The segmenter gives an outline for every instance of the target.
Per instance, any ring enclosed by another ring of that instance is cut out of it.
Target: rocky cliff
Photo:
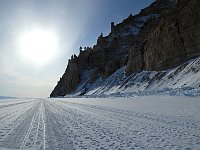
[[[75,94],[82,95],[86,94],[91,87],[99,87],[99,80],[105,80],[113,75],[119,68],[124,68],[126,77],[143,70],[154,70],[158,71],[174,67],[200,54],[200,5],[198,0],[157,0],[147,8],[142,9],[140,13],[134,16],[131,15],[121,23],[115,25],[112,21],[111,26],[111,31],[109,35],[104,37],[101,33],[97,40],[97,44],[92,47],[88,47],[83,50],[80,47],[80,52],[78,56],[74,55],[71,58],[68,63],[67,69],[50,95],[51,97],[64,96],[68,94]]]
[[[195,56],[200,54],[200,9],[199,0],[177,0],[173,6],[162,14],[161,19],[158,25],[153,31],[153,32],[149,34],[147,38],[140,37],[140,34],[138,38],[139,44],[135,43],[130,50],[128,63],[127,68],[127,75],[129,75],[136,71],[145,70],[163,70],[169,68],[174,67]]]

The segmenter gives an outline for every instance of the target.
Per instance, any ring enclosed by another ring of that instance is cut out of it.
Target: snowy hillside
[[[157,94],[158,95],[162,94],[166,95],[184,95],[195,96],[200,95],[200,57],[198,57],[187,62],[173,69],[169,69],[164,71],[155,72],[157,71],[143,71],[139,73],[135,73],[127,77],[125,75],[125,66],[119,69],[109,77],[103,80],[100,76],[93,84],[86,80],[87,74],[91,74],[92,70],[86,71],[81,73],[81,79],[85,82],[81,82],[77,89],[67,96],[76,96],[80,95],[91,96],[106,96],[110,95],[121,96],[147,95],[153,95]]]

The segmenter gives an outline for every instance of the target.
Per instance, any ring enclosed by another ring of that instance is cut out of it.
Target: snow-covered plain
[[[0,103],[0,149],[6,148],[13,149],[99,149],[177,149],[191,149],[200,150],[200,101],[199,97],[183,97],[161,96],[147,96],[145,97],[121,98],[95,98],[81,99],[76,98],[54,99],[31,99],[1,100]]]

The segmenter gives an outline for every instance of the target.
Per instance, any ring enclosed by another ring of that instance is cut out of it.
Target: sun
[[[30,31],[25,32],[21,35],[19,39],[20,51],[20,55],[21,55],[23,59],[32,63],[39,66],[42,66],[46,64],[52,60],[58,48],[58,40],[56,35],[54,32],[40,29],[37,28]]]

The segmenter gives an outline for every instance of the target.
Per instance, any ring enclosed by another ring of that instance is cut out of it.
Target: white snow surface
[[[200,101],[199,97],[148,96],[143,97],[125,98],[87,98],[39,99],[32,99],[4,100],[0,101],[0,149],[52,149],[57,150],[86,149],[120,149],[155,150],[160,149],[164,150],[175,149],[200,150]]]
[[[66,96],[69,97],[76,96],[80,94],[84,90],[82,89],[87,89],[84,96],[87,97],[110,97],[114,96],[114,97],[118,96],[122,97],[127,96],[155,95],[159,95],[194,96],[200,96],[200,57],[191,60],[175,68],[162,71],[143,71],[139,73],[135,73],[127,77],[125,76],[125,72],[126,66],[119,69],[109,77],[104,79],[98,78],[95,82],[91,83],[85,82],[81,82],[77,89],[68,95]],[[83,75],[87,77],[87,74]],[[89,79],[89,74],[88,77]]]

